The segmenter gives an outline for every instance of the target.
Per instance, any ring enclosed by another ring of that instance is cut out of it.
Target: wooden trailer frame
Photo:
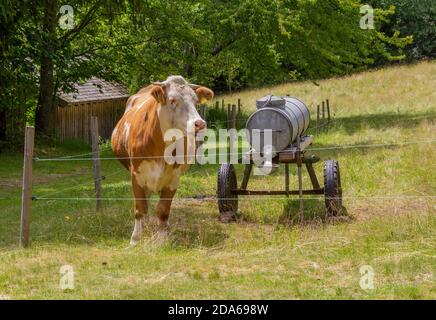
[[[314,155],[306,156],[306,148],[312,144],[313,140],[313,136],[304,136],[298,138],[296,142],[286,149],[280,152],[272,159],[272,163],[277,166],[281,164],[285,164],[285,190],[251,190],[247,189],[248,184],[254,165],[253,155],[250,152],[245,155],[249,161],[245,166],[243,177],[241,184],[238,188],[233,164],[222,164],[219,170],[217,188],[218,205],[220,213],[220,219],[223,221],[235,220],[237,215],[238,201],[238,196],[264,195],[286,195],[284,196],[298,195],[300,202],[300,210],[302,215],[304,209],[303,200],[303,196],[308,195],[325,195],[326,213],[332,215],[338,215],[342,209],[342,189],[340,179],[339,165],[337,161],[333,160],[326,160],[324,164],[324,185],[321,187],[312,164],[319,162],[320,158]],[[290,190],[289,183],[290,179],[289,168],[290,163],[297,165],[298,190]],[[303,190],[302,175],[302,169],[304,163],[312,185],[312,189]]]

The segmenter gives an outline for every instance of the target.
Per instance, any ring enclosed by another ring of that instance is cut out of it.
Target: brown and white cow
[[[164,82],[154,83],[142,89],[128,99],[125,112],[113,131],[112,138],[112,150],[119,160],[131,173],[131,180],[135,201],[135,223],[130,244],[135,245],[141,237],[143,228],[147,220],[148,202],[147,198],[153,193],[160,193],[160,199],[156,209],[160,227],[164,231],[168,226],[168,221],[172,199],[178,186],[180,176],[189,168],[189,164],[183,164],[177,163],[169,164],[164,157],[165,150],[171,142],[164,140],[165,133],[172,129],[177,129],[184,134],[183,140],[191,132],[196,133],[206,127],[206,123],[202,119],[195,108],[196,104],[213,98],[213,92],[208,88],[190,84],[182,76],[170,76]]]

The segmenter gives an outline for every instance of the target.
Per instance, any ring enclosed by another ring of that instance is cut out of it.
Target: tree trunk
[[[56,18],[57,0],[44,0],[44,10],[43,33],[42,37],[43,41],[43,47],[41,53],[40,81],[39,88],[39,96],[35,119],[35,126],[37,131],[45,134],[49,134],[51,114],[53,109],[54,95],[55,95],[54,88],[54,63],[53,58],[56,48],[56,28],[57,20]]]

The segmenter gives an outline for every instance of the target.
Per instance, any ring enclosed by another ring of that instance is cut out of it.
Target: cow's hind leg
[[[140,239],[142,235],[143,230],[145,221],[147,219],[148,207],[148,202],[147,198],[149,194],[148,190],[143,188],[137,184],[136,177],[132,174],[132,186],[135,199],[135,223],[133,232],[131,238],[130,245],[132,246],[137,244]]]

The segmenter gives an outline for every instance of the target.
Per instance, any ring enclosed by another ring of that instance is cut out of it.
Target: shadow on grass
[[[305,199],[303,205],[303,216],[300,212],[300,201],[297,199],[290,199],[285,203],[282,214],[279,218],[279,223],[290,226],[297,225],[313,225],[315,226],[325,224],[345,223],[350,222],[355,219],[348,214],[347,210],[344,206],[341,214],[336,216],[330,216],[326,214],[325,203],[323,198],[316,199],[312,198],[313,199]]]
[[[178,247],[192,248],[193,247],[213,247],[218,246],[228,238],[228,234],[224,225],[220,223],[213,213],[215,209],[208,204],[197,204],[191,203],[191,205],[187,204],[174,209],[170,217],[171,232],[170,233],[170,240],[172,245]]]
[[[30,233],[31,244],[37,245],[54,244],[101,244],[116,245],[120,243],[127,246],[133,229],[134,221],[132,210],[133,202],[120,202],[104,203],[102,212],[96,213],[94,209],[94,202],[79,206],[79,204],[65,204],[61,207],[52,207],[48,204],[33,209]],[[228,236],[224,227],[219,223],[217,219],[211,218],[211,210],[202,205],[182,204],[173,208],[170,214],[170,230],[169,239],[172,246],[177,247],[208,247],[219,246]],[[0,238],[0,247],[7,248],[18,247],[19,221],[10,216],[10,223]],[[155,203],[150,207],[149,216],[153,221],[155,218]],[[150,232],[145,232],[144,237],[151,236]],[[152,227],[148,230],[155,232],[157,228]]]
[[[341,117],[333,119],[329,132],[333,132],[336,130],[343,130],[350,135],[365,129],[387,129],[388,127],[411,128],[419,125],[425,121],[432,121],[436,120],[436,112],[432,111],[417,113],[403,113],[389,112],[373,114],[364,114],[345,117]],[[317,131],[312,127],[309,132],[314,135]]]
[[[391,127],[410,128],[416,126],[425,121],[432,121],[436,120],[436,112],[432,111],[412,114],[410,113],[399,113],[389,112],[376,114],[360,115],[352,116],[338,119],[340,126],[344,128],[347,134],[352,134],[359,131],[363,128],[384,129]]]

